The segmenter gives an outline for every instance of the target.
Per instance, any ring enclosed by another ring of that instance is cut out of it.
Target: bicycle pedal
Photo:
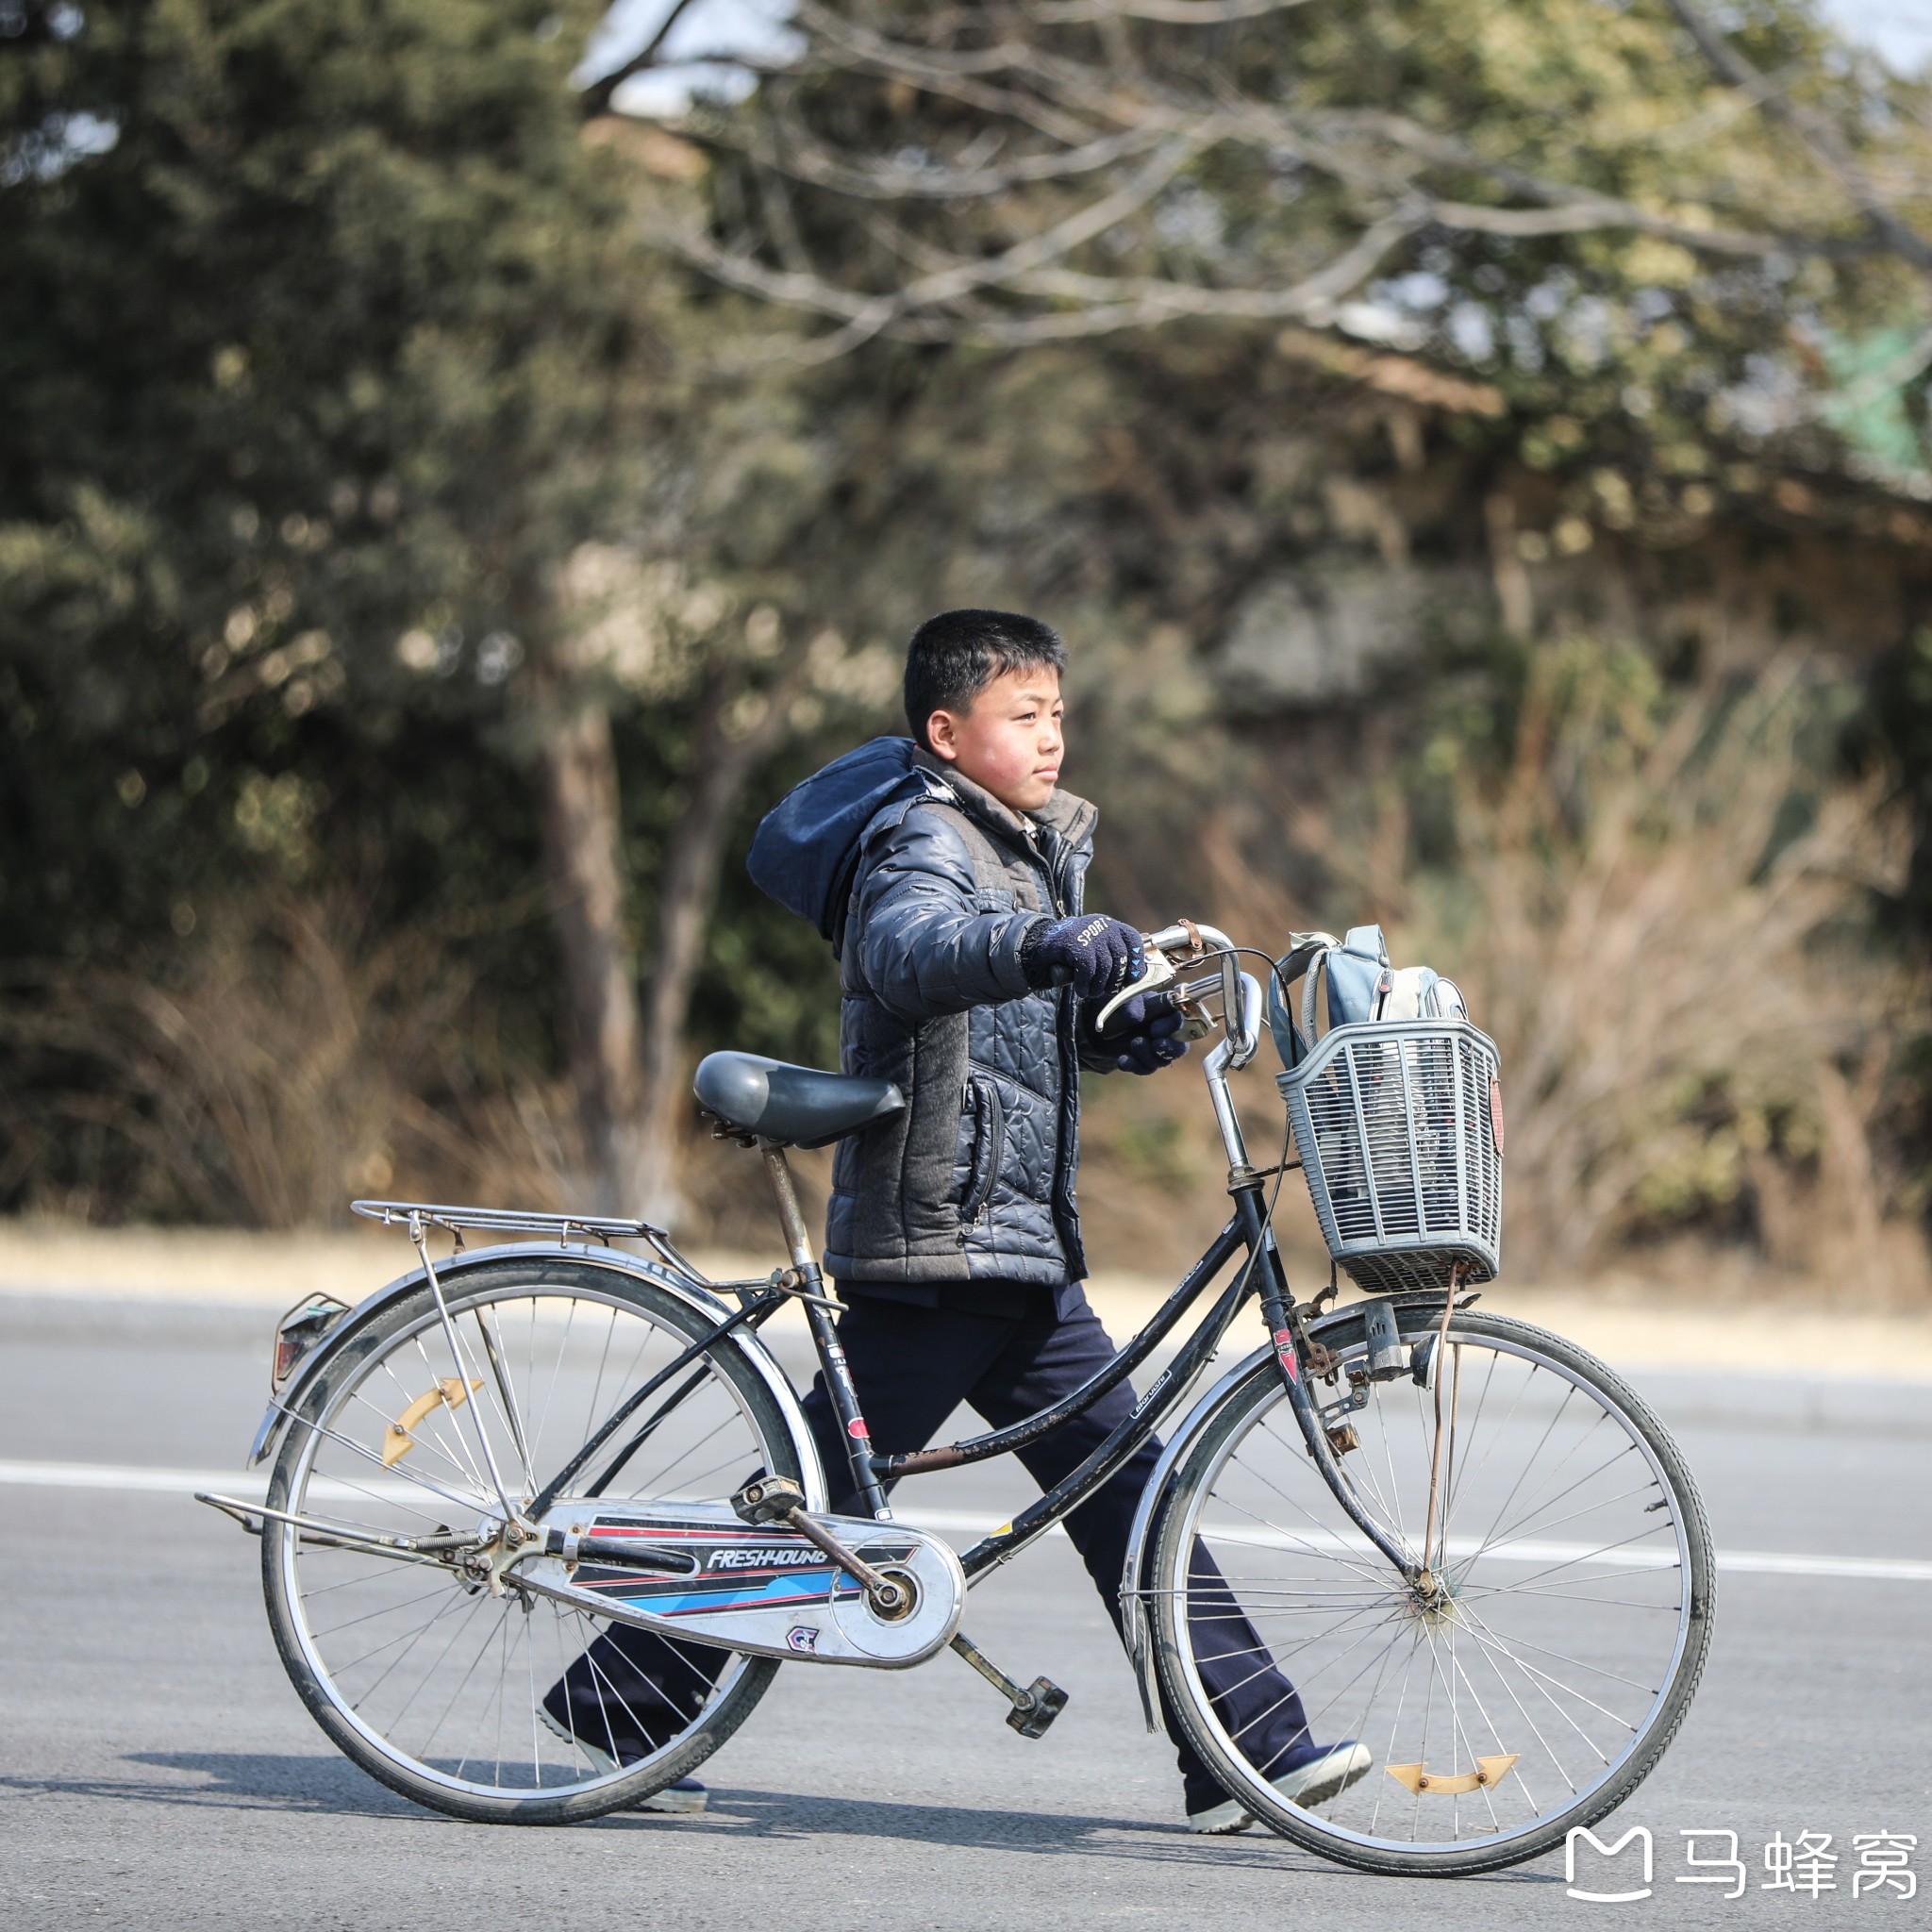
[[[730,1499],[734,1511],[744,1522],[755,1524],[788,1521],[793,1508],[802,1507],[806,1500],[802,1487],[785,1476],[765,1474],[746,1482]]]
[[[1070,1694],[1041,1675],[1024,1691],[1024,1703],[1017,1703],[1005,1721],[1024,1738],[1037,1739],[1042,1736],[1068,1704]]]

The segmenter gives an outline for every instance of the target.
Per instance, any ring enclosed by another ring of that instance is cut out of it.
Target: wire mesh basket
[[[1447,1285],[1457,1262],[1471,1284],[1494,1279],[1500,1261],[1502,1123],[1497,1049],[1489,1038],[1464,1022],[1417,1021],[1350,1024],[1332,1029],[1299,1066],[1277,1076],[1315,1210],[1332,1257],[1364,1288],[1378,1292],[1436,1289]]]

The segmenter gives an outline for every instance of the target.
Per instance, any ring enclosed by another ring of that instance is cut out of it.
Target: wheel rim
[[[1557,1821],[1585,1816],[1650,1740],[1681,1673],[1697,1613],[1690,1499],[1680,1495],[1652,1445],[1582,1374],[1523,1341],[1452,1328],[1442,1376],[1445,1418],[1455,1418],[1435,1566],[1445,1590],[1424,1601],[1367,1542],[1314,1472],[1283,1391],[1271,1387],[1212,1460],[1211,1474],[1186,1501],[1172,1549],[1192,1549],[1185,1614],[1165,1618],[1191,1700],[1217,1755],[1259,1815],[1365,1852],[1479,1855],[1548,1835]],[[1419,1556],[1434,1434],[1433,1398],[1407,1376],[1371,1386],[1369,1406],[1351,1416],[1360,1442],[1341,1458],[1369,1513]],[[1357,1739],[1373,1754],[1368,1773],[1334,1797],[1287,1804],[1269,1782],[1286,1770],[1283,1745],[1332,1744]],[[1252,1657],[1216,1662],[1236,1604],[1250,1621]],[[1297,1687],[1307,1713],[1303,1731],[1265,1674],[1271,1665]],[[1225,1579],[1217,1587],[1200,1567],[1204,1550]],[[1223,1698],[1233,1673],[1242,1705]]]
[[[590,1702],[567,1706],[562,1737],[543,1723],[538,1707],[551,1687],[614,1626],[570,1605],[469,1586],[443,1564],[408,1562],[301,1541],[287,1526],[272,1532],[291,1633],[322,1699],[373,1751],[419,1781],[469,1798],[550,1801],[631,1779],[679,1753],[745,1675],[745,1657],[690,1647],[701,1660],[725,1659],[711,1686],[678,1655],[654,1648],[650,1661],[686,1710],[659,1711],[608,1657],[586,1672]],[[461,1295],[451,1305],[465,1359],[457,1364],[433,1303],[355,1369],[311,1422],[291,1422],[286,1507],[347,1526],[409,1537],[501,1519],[491,1461],[520,1507],[567,1460],[623,1395],[671,1361],[691,1339],[623,1294],[521,1283]],[[753,1471],[789,1461],[738,1390],[712,1372],[658,1425],[605,1492],[611,1499],[721,1502]],[[444,1397],[409,1422],[409,1443],[385,1470],[379,1457],[421,1396],[455,1382],[479,1385],[454,1404]],[[598,1749],[628,1759],[615,1768],[595,1758]]]

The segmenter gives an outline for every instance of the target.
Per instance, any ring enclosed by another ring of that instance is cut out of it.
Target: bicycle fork
[[[832,1315],[838,1305],[827,1296],[781,1142],[758,1141],[791,1260],[791,1290],[802,1302],[847,1457],[854,1487],[865,1509],[878,1522],[892,1522],[892,1512],[874,1464],[870,1437]],[[891,1614],[894,1584],[872,1569],[806,1511],[790,1484],[770,1480],[748,1485],[733,1502],[746,1520],[782,1520],[836,1561],[865,1589],[885,1614]],[[1009,1701],[1007,1724],[1024,1738],[1042,1737],[1068,1702],[1068,1693],[1042,1675],[1024,1687],[998,1667],[963,1631],[955,1631],[949,1646]]]

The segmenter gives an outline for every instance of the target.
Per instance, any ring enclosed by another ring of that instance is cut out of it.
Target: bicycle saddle
[[[708,1054],[696,1068],[693,1085],[700,1107],[733,1129],[808,1148],[822,1146],[904,1108],[906,1103],[898,1086],[889,1081],[844,1075],[779,1062],[748,1053],[724,1051]]]

